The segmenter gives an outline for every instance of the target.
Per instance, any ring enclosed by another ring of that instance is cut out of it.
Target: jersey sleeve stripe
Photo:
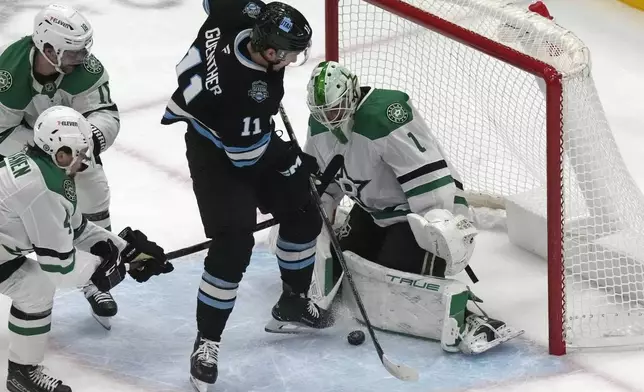
[[[57,258],[61,260],[65,260],[67,259],[75,253],[75,249],[73,247],[71,251],[67,252],[58,252],[54,250],[46,248],[42,248],[34,246],[33,245],[33,249],[37,256],[45,256],[55,258]]]
[[[75,253],[73,253],[71,262],[65,265],[53,264],[48,264],[40,263],[40,268],[44,271],[50,273],[59,273],[64,275],[74,270],[75,264]]]
[[[76,228],[74,230],[74,240],[77,240],[83,233],[86,228],[88,220],[86,216],[82,216],[82,219],[80,225]]]
[[[447,164],[445,160],[440,160],[428,164],[414,170],[408,173],[401,176],[397,177],[398,182],[402,185],[414,179],[441,169],[448,168]]]
[[[453,183],[453,179],[451,175],[447,175],[436,180],[424,184],[411,189],[405,192],[405,195],[408,199],[412,197],[416,196],[433,191],[439,188]]]
[[[469,206],[469,205],[465,197],[461,196],[455,196],[454,199],[454,203],[456,204],[460,204],[465,206]]]

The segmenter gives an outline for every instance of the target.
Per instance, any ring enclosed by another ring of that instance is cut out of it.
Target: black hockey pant
[[[446,265],[445,260],[439,257],[435,257],[430,253],[421,248],[417,243],[410,226],[407,222],[401,222],[385,227],[378,226],[374,221],[371,215],[358,205],[354,204],[339,234],[339,241],[343,251],[351,251],[370,261],[389,268],[409,273],[431,275],[437,277],[444,277]],[[338,276],[341,270],[334,252],[335,265],[333,269],[334,275]]]
[[[193,186],[206,236],[213,239],[204,263],[204,271],[198,292],[197,311],[198,329],[205,338],[219,342],[227,320],[234,306],[238,286],[249,263],[254,243],[253,234],[257,216],[256,209],[261,206],[263,211],[271,212],[280,224],[277,257],[282,279],[294,292],[305,293],[310,285],[315,257],[316,240],[321,228],[321,219],[307,187],[295,190],[284,186],[288,179],[275,170],[267,170],[259,176],[247,176],[243,169],[235,168],[230,162],[224,151],[189,127],[186,137],[187,155]],[[300,195],[293,195],[293,192],[305,192]]]

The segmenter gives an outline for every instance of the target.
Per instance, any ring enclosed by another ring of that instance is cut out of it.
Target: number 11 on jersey
[[[247,136],[256,135],[261,133],[260,118],[256,118],[246,117],[243,119],[244,125],[244,129],[241,134],[241,136]],[[251,121],[252,121],[254,128],[253,132],[251,134],[250,127]]]
[[[201,56],[198,49],[196,47],[192,46],[188,51],[184,58],[182,59],[176,67],[177,76],[181,75],[188,70],[196,66],[202,62]],[[203,89],[203,82],[202,78],[199,74],[195,74],[190,78],[190,82],[183,92],[183,95],[186,105],[199,94]]]

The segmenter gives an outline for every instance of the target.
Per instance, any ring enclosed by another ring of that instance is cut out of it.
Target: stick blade
[[[382,359],[382,363],[389,373],[400,380],[405,381],[418,381],[419,375],[417,370],[408,366],[404,364],[396,364],[391,361],[387,356],[383,354]]]

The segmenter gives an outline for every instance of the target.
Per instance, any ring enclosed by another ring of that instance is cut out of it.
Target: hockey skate
[[[191,374],[190,381],[197,392],[206,392],[209,385],[215,384],[218,374],[218,367],[217,369],[219,346],[219,342],[203,339],[201,333],[198,333],[194,346],[193,352],[191,356]]]
[[[111,323],[110,319],[117,314],[118,307],[110,292],[101,292],[94,284],[90,283],[82,288],[86,298],[91,305],[92,315],[105,329],[110,330],[111,328]]]
[[[272,320],[268,322],[265,328],[265,332],[278,333],[292,333],[309,332],[318,329],[326,328],[332,325],[334,321],[331,312],[320,307],[304,294],[300,294],[294,293],[288,290],[284,290],[279,300],[272,310]]]
[[[6,386],[9,392],[72,392],[71,388],[61,381],[50,376],[43,372],[44,366],[26,365],[22,365],[9,361],[7,380]]]
[[[482,353],[523,334],[524,330],[516,330],[510,327],[503,321],[492,319],[486,315],[482,316],[476,314],[469,311],[465,321],[465,329],[461,334],[461,340],[459,344],[459,348],[462,353],[475,355]]]

